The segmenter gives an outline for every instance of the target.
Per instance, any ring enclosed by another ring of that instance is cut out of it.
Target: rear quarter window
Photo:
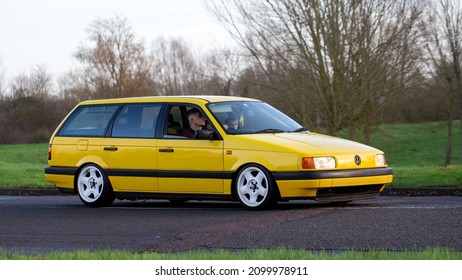
[[[81,106],[76,109],[65,122],[58,134],[60,136],[79,136],[100,137],[104,136],[109,124],[117,110],[121,106],[117,105],[92,105],[90,106]]]

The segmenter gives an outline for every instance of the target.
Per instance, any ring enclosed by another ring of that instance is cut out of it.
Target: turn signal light
[[[303,158],[302,161],[302,165],[303,169],[315,169],[315,165],[314,160],[313,158]]]

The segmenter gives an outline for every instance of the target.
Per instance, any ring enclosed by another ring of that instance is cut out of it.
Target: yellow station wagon
[[[376,197],[392,179],[392,169],[387,166],[383,152],[374,148],[354,142],[311,132],[267,103],[254,99],[225,96],[168,96],[112,99],[85,101],[77,105],[58,127],[52,136],[49,144],[48,165],[45,169],[45,177],[63,192],[78,193],[84,205],[97,207],[110,205],[116,199],[165,199],[176,201],[213,199],[218,200],[238,200],[245,208],[260,209],[268,207],[281,200],[312,199],[323,202],[348,202],[353,200]],[[192,131],[189,124],[193,126],[202,125],[201,129]]]

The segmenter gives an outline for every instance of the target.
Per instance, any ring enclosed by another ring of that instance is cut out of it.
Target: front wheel
[[[107,206],[111,204],[114,200],[114,194],[111,186],[107,177],[102,169],[95,165],[91,164],[84,167],[80,172],[77,179],[77,188],[80,198],[84,204],[88,206],[95,207]]]
[[[259,210],[267,207],[276,202],[275,192],[276,194],[276,186],[270,173],[264,168],[258,165],[253,164],[245,167],[239,172],[235,184],[235,191],[240,202],[243,206],[249,209]]]

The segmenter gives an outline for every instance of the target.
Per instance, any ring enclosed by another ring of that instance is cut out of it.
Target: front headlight
[[[377,166],[385,166],[387,165],[386,162],[385,156],[383,154],[379,154],[375,156],[376,167]]]
[[[334,157],[307,157],[302,159],[302,167],[305,169],[334,169],[336,166],[336,162]]]

